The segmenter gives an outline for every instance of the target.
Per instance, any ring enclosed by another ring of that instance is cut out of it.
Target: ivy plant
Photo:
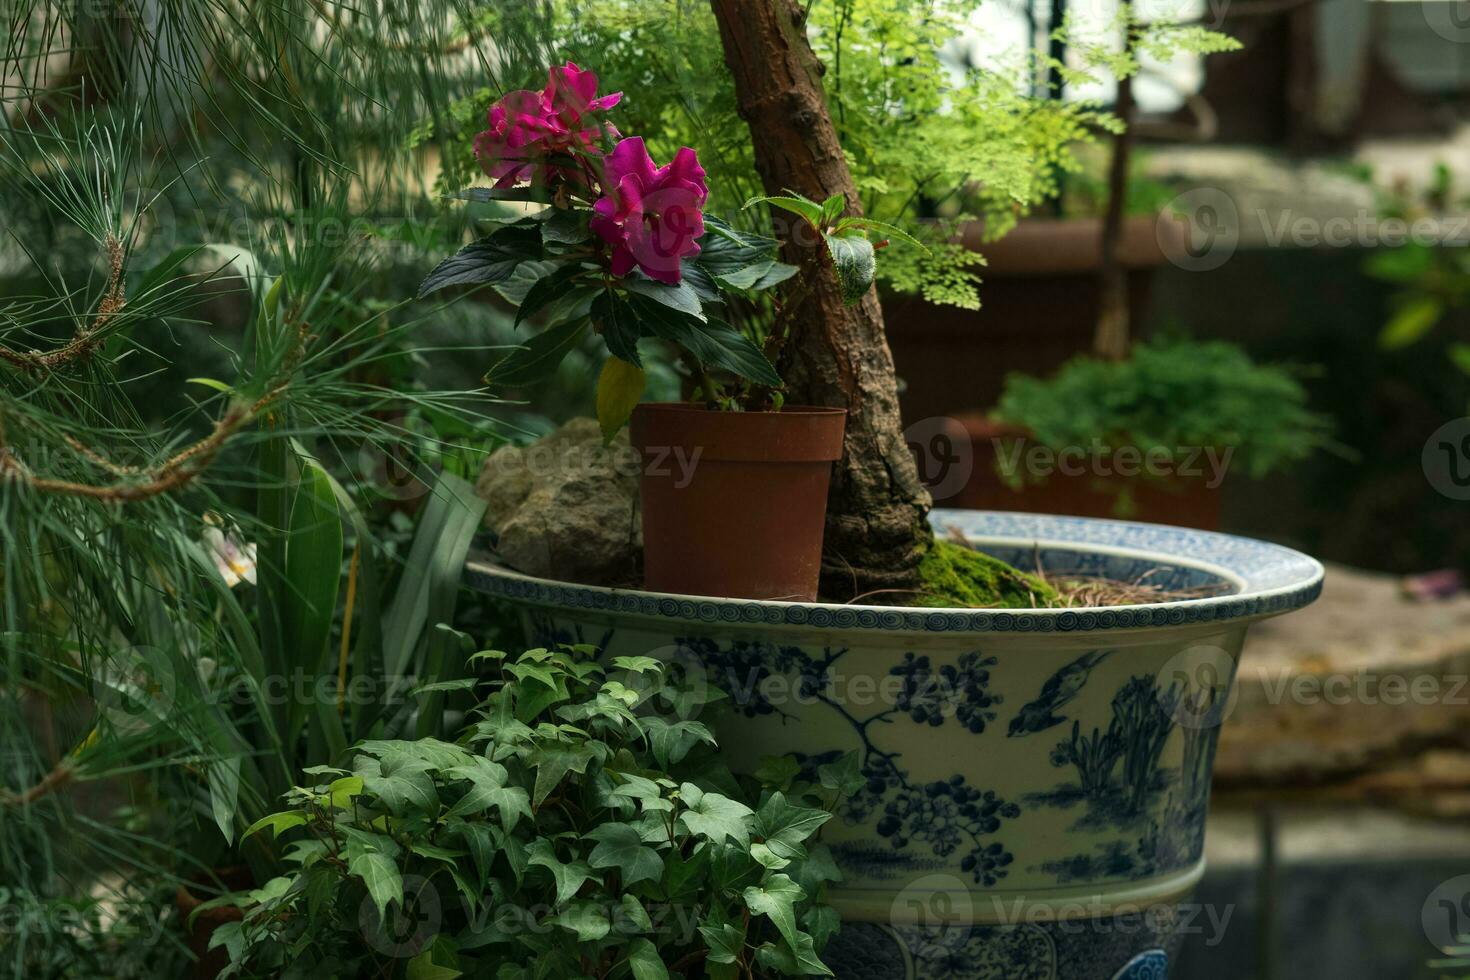
[[[838,875],[828,850],[814,838],[854,783],[852,759],[834,761],[811,783],[738,781],[720,759],[707,718],[725,696],[689,674],[673,678],[651,657],[621,657],[599,666],[589,646],[474,655],[491,667],[486,694],[460,740],[365,741],[348,768],[315,767],[285,797],[286,807],[263,818],[244,832],[277,837],[293,870],[252,890],[215,901],[243,908],[243,920],[218,928],[212,942],[229,950],[227,977],[361,976],[519,980],[549,977],[647,980],[830,974],[819,953],[839,922],[822,895]]]

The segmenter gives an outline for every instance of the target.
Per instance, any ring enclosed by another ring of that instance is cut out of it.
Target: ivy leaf
[[[528,866],[538,866],[547,868],[553,876],[557,888],[556,901],[558,905],[570,899],[586,880],[594,877],[593,871],[586,862],[580,860],[564,863],[557,857],[551,842],[545,838],[534,841],[528,848]]]
[[[757,961],[763,965],[774,969],[785,975],[812,975],[833,976],[832,971],[823,964],[816,953],[812,937],[804,933],[798,933],[796,943],[783,942],[779,944],[762,946],[757,952]]]
[[[669,980],[669,974],[654,944],[646,938],[638,938],[629,944],[628,963],[635,980]]]
[[[843,299],[849,306],[859,302],[872,285],[876,272],[876,260],[872,243],[859,234],[847,235],[825,235],[824,239],[833,260]]]
[[[528,765],[536,769],[536,778],[532,800],[532,805],[538,808],[545,799],[561,782],[569,772],[585,773],[587,767],[594,757],[594,750],[586,745],[566,745],[554,743],[540,746],[531,753],[527,761]]]
[[[646,910],[638,898],[626,892],[622,897],[620,903],[620,912],[627,924],[640,931],[651,931],[654,927],[653,923]]]
[[[468,816],[483,812],[493,805],[496,791],[504,788],[507,773],[504,767],[488,759],[481,757],[472,765],[453,767],[444,771],[445,775],[453,778],[467,780],[471,783],[471,788],[449,810],[447,817]]]
[[[384,853],[374,850],[363,850],[350,856],[348,862],[348,872],[361,878],[379,914],[379,921],[383,920],[388,905],[394,901],[403,901],[403,882],[397,865]]]
[[[714,745],[715,739],[707,727],[701,723],[693,721],[670,722],[655,715],[644,718],[644,725],[655,759],[661,766],[668,767],[676,765],[683,760],[694,746],[702,742]]]
[[[432,779],[425,771],[404,771],[390,775],[367,775],[363,777],[366,792],[375,797],[393,814],[402,815],[412,810],[423,811],[432,814],[438,811],[438,796]]]
[[[406,980],[454,980],[464,975],[460,969],[434,962],[434,947],[429,947],[410,959],[406,967]]]
[[[747,908],[755,915],[764,915],[769,917],[789,946],[795,948],[799,945],[798,940],[799,931],[796,924],[794,906],[805,897],[800,887],[786,875],[773,873],[763,886],[752,886],[745,889],[743,896]]]
[[[277,837],[286,830],[306,824],[307,816],[303,810],[290,810],[267,815],[254,822],[241,836],[241,842],[268,826],[272,831],[273,837]]]
[[[629,292],[652,300],[677,312],[701,321],[705,319],[699,297],[690,285],[682,282],[676,285],[672,285],[652,280],[629,278],[622,283]]]
[[[632,798],[639,801],[644,811],[668,811],[674,808],[672,801],[665,799],[660,786],[652,780],[636,774],[619,773],[618,778],[623,781],[611,791],[611,796]]]
[[[815,905],[804,914],[802,923],[806,932],[812,936],[814,947],[818,950],[823,949],[830,938],[840,930],[840,917],[833,907],[825,905]]]
[[[663,898],[670,904],[691,904],[700,899],[702,890],[706,885],[706,876],[710,863],[710,848],[701,848],[686,858],[677,850],[670,852],[667,862]]]
[[[509,280],[521,262],[541,258],[540,229],[511,226],[501,229],[462,248],[453,255],[440,262],[420,284],[418,293],[419,299],[451,285],[495,284]]]
[[[833,762],[820,765],[817,771],[820,782],[824,788],[835,791],[845,796],[849,796],[861,789],[866,782],[861,770],[859,758],[857,752],[847,752]]]
[[[767,870],[781,870],[791,864],[791,859],[776,854],[766,843],[757,842],[750,845],[750,855]]]
[[[744,928],[728,921],[719,921],[712,916],[699,925],[699,931],[703,937],[709,950],[708,960],[713,963],[730,964],[736,963],[744,949],[746,936]]]
[[[596,396],[596,413],[604,442],[608,443],[627,422],[643,393],[646,383],[646,376],[641,368],[616,356],[610,356],[605,361],[599,377]]]
[[[789,788],[792,782],[800,774],[800,765],[790,754],[780,756],[764,756],[753,775],[765,786],[784,790]]]
[[[574,901],[563,911],[548,920],[575,933],[579,941],[596,942],[606,937],[611,930],[611,924],[604,909],[597,902],[587,901]]]
[[[753,826],[754,832],[778,858],[793,859],[805,857],[806,852],[800,843],[810,838],[832,815],[825,810],[792,805],[781,791],[774,792],[756,814]]]
[[[328,787],[329,801],[332,807],[338,809],[350,809],[352,799],[364,792],[365,787],[363,778],[359,776],[343,776],[333,781]]]
[[[588,863],[595,868],[615,867],[620,871],[624,885],[630,885],[643,880],[660,880],[664,871],[663,859],[652,848],[645,847],[639,830],[627,824],[616,823],[601,825],[587,832],[584,836],[598,842],[588,857]]]
[[[750,838],[749,818],[753,812],[744,804],[717,793],[705,793],[692,783],[685,782],[681,785],[680,794],[688,808],[679,818],[692,833],[703,836],[716,843],[729,839],[743,846],[748,846]]]
[[[521,387],[537,382],[554,372],[571,350],[575,349],[589,323],[584,317],[554,325],[530,338],[522,345],[496,363],[484,377],[485,384],[512,387]]]
[[[479,884],[483,885],[488,877],[496,855],[497,842],[495,830],[486,823],[465,821],[457,824],[455,829],[468,848],[479,877]]]

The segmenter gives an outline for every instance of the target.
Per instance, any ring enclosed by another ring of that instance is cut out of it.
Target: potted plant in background
[[[607,655],[657,654],[718,678],[734,699],[736,712],[717,728],[738,772],[776,755],[798,776],[854,752],[863,788],[839,809],[828,831],[844,881],[830,893],[845,922],[826,959],[840,977],[876,967],[903,976],[1102,978],[1163,970],[1178,935],[1172,910],[1198,881],[1209,771],[1218,719],[1249,623],[1309,603],[1320,589],[1321,565],[1286,549],[1226,536],[1126,523],[952,511],[932,512],[903,443],[881,311],[871,289],[853,299],[821,238],[791,234],[781,242],[781,259],[798,268],[802,285],[776,363],[787,399],[848,409],[844,448],[829,491],[820,603],[756,600],[593,586],[525,575],[486,559],[469,563],[471,584],[517,603],[538,638],[593,637]],[[793,201],[833,201],[848,216],[858,215],[857,195],[830,117],[800,6],[783,0],[717,2],[712,5],[766,192]],[[936,528],[964,541],[935,541]],[[1074,920],[1105,919],[1093,930]]]
[[[1137,343],[1126,359],[1114,362],[1081,354],[1047,380],[1018,373],[1010,376],[983,435],[974,439],[974,473],[955,501],[960,506],[1039,513],[1132,517],[1210,530],[1219,528],[1221,487],[1229,472],[1257,479],[1329,445],[1330,421],[1306,408],[1306,393],[1287,369],[1254,364],[1235,344],[1167,338]]]

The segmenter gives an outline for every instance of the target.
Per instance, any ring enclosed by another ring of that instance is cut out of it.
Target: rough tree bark
[[[783,247],[785,259],[799,266],[810,289],[791,313],[791,330],[777,364],[787,384],[787,402],[848,408],[845,456],[835,469],[827,513],[822,580],[823,598],[842,599],[862,594],[877,602],[917,583],[916,566],[933,540],[926,518],[931,502],[903,438],[892,355],[886,342],[881,308],[873,290],[854,306],[843,304],[836,278],[816,235],[789,234]],[[847,198],[849,214],[861,214],[861,205],[823,93],[822,66],[807,41],[802,5],[794,0],[711,0],[728,65],[734,78],[739,110],[752,132],[757,168],[767,194],[795,191],[819,202],[837,193]]]

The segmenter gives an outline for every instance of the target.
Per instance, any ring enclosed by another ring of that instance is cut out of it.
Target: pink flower
[[[651,278],[670,284],[681,282],[681,258],[700,254],[697,239],[704,234],[702,210],[707,198],[706,176],[694,150],[682,147],[667,166],[656,168],[641,138],[623,139],[604,160],[603,195],[594,205],[595,216],[590,220],[590,228],[612,247],[612,273],[624,277],[636,266]]]
[[[550,69],[548,84],[543,91],[517,90],[507,94],[488,109],[488,129],[476,135],[474,151],[485,173],[496,180],[495,187],[506,188],[525,180],[586,182],[581,168],[574,157],[592,152],[603,133],[617,134],[610,124],[585,120],[588,115],[610,109],[621,100],[621,92],[596,97],[597,76],[568,61],[565,66]]]

